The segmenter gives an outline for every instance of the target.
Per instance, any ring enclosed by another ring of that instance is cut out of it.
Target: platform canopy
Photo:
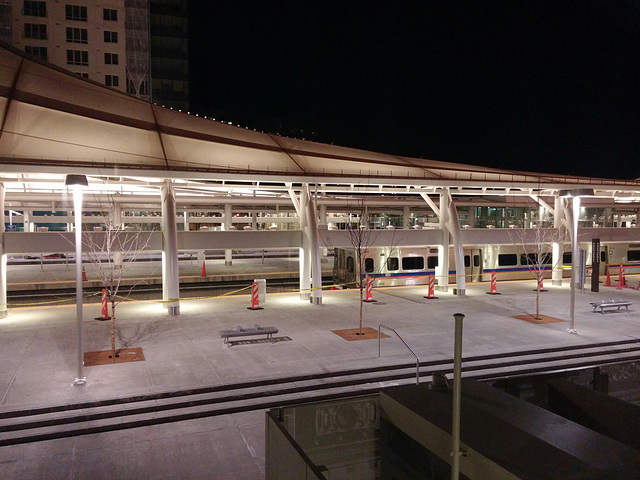
[[[51,183],[61,187],[60,179],[69,172],[89,175],[91,185],[102,184],[105,189],[125,189],[170,179],[192,191],[229,193],[229,188],[256,195],[286,192],[288,186],[305,183],[314,184],[317,191],[328,193],[366,191],[378,194],[413,195],[433,193],[442,187],[449,187],[454,194],[479,196],[488,195],[545,195],[580,186],[593,187],[597,196],[635,201],[640,197],[640,181],[614,180],[514,171],[384,154],[278,136],[167,108],[138,99],[30,57],[11,47],[2,44],[0,48],[0,182],[20,180],[23,191],[52,191]]]

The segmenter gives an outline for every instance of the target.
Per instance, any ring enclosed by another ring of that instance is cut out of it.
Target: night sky
[[[396,1],[190,1],[190,68],[191,112],[269,132],[321,142],[400,155],[526,171],[627,179],[640,178],[640,0],[477,1],[473,2],[427,1],[416,2]]]

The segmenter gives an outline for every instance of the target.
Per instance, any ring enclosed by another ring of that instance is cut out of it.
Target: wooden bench
[[[261,335],[266,335],[266,338],[273,343],[273,334],[278,333],[278,328],[272,326],[270,327],[262,327],[256,324],[254,327],[245,328],[238,326],[234,329],[219,331],[220,337],[224,339],[224,343],[229,347],[230,345],[229,338],[242,337]]]
[[[593,312],[594,314],[598,308],[604,316],[604,314],[606,309],[612,309],[616,308],[616,311],[619,311],[621,307],[625,307],[628,313],[628,308],[634,302],[627,301],[623,301],[611,299],[612,300],[603,300],[599,303],[595,302],[590,302],[590,304],[593,308]]]

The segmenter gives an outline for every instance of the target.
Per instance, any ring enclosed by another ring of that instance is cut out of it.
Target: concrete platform
[[[299,299],[297,294],[269,294],[261,311],[248,310],[250,296],[225,297],[181,302],[181,316],[168,317],[160,302],[130,302],[118,306],[119,346],[142,347],[146,361],[85,368],[88,383],[80,388],[71,386],[76,373],[76,306],[10,309],[8,317],[0,321],[0,412],[22,408],[215,385],[280,375],[324,372],[339,368],[405,362],[413,358],[393,336],[383,340],[382,357],[378,357],[378,340],[346,341],[330,331],[358,326],[359,301],[357,290],[325,291],[321,307]],[[426,300],[426,287],[374,289],[375,303],[364,304],[364,324],[375,329],[381,323],[396,329],[423,360],[449,358],[453,355],[454,312],[465,313],[463,350],[465,356],[493,354],[541,348],[581,345],[640,338],[640,290],[601,287],[601,293],[578,293],[576,299],[575,334],[569,334],[569,288],[544,285],[549,291],[541,293],[540,312],[564,321],[537,325],[512,317],[535,312],[535,281],[498,283],[499,296],[487,295],[489,284],[468,285],[466,297],[455,297],[451,291],[438,293],[438,300]],[[0,448],[0,478],[92,479],[99,478],[195,478],[264,479],[264,412],[258,411]],[[226,346],[217,331],[241,325],[250,326],[256,324],[276,326],[290,341]],[[99,315],[99,305],[84,306],[85,351],[109,349],[108,323],[92,320]],[[611,298],[634,301],[629,311],[603,315],[592,312],[589,303]]]

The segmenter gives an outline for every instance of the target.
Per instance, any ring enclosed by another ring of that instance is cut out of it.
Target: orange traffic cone
[[[201,275],[202,277],[206,277],[207,276],[205,264],[205,261],[203,260],[202,270]]]
[[[609,268],[607,266],[606,276],[606,280],[603,286],[607,286],[608,287],[612,286],[611,283]]]

